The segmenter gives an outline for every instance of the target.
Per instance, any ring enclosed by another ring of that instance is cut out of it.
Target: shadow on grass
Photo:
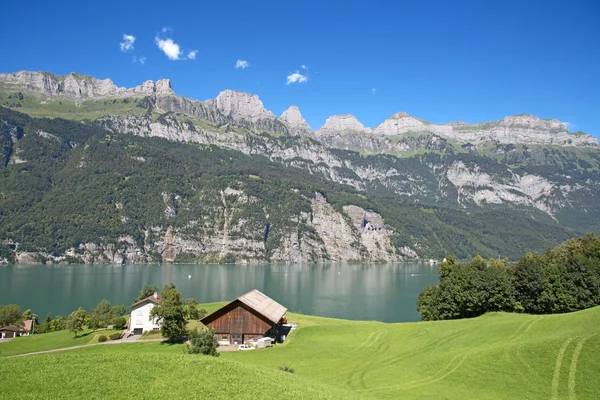
[[[95,332],[96,331],[91,331],[89,332],[77,335],[76,335],[71,339],[75,339],[89,336],[90,334],[94,334]]]

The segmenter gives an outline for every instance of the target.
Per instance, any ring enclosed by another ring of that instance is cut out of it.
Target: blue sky
[[[313,129],[320,127],[329,115],[352,113],[367,126],[374,127],[398,110],[439,124],[457,120],[475,122],[499,119],[507,115],[527,113],[572,123],[572,131],[582,130],[600,137],[600,2],[596,0],[548,1],[477,1],[469,2],[427,1],[305,2],[245,2],[223,1],[179,3],[175,1],[113,2],[58,2],[52,3],[12,1],[2,6],[6,23],[0,24],[1,46],[0,71],[41,70],[64,75],[72,71],[110,79],[120,86],[132,87],[148,79],[170,78],[176,93],[201,100],[215,97],[220,91],[229,88],[258,94],[266,107],[278,115],[289,106],[296,103]],[[129,50],[123,35],[136,37]],[[235,69],[237,60],[247,61],[248,67]],[[297,72],[295,83],[287,84],[287,77]]]

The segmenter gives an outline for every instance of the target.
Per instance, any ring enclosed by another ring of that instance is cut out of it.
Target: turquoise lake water
[[[144,284],[153,284],[160,286],[173,282],[186,298],[194,297],[201,303],[230,300],[254,288],[258,289],[282,304],[291,311],[301,311],[306,314],[357,320],[377,320],[387,322],[419,321],[420,317],[416,309],[416,297],[426,287],[437,283],[439,277],[436,265],[413,263],[394,264],[334,264],[312,265],[269,264],[263,265],[195,265],[184,264],[138,265],[18,265],[0,266],[0,304],[19,304],[22,310],[30,308],[42,318],[48,313],[65,316],[80,305],[88,310],[104,298],[115,304],[124,304],[128,306]]]

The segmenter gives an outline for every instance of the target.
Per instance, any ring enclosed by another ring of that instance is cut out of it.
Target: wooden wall
[[[248,309],[241,303],[235,303],[227,310],[222,310],[225,312],[207,325],[214,329],[215,333],[255,334],[264,335],[271,329],[272,324],[250,309]]]

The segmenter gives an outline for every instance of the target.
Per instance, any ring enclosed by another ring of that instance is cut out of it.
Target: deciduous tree
[[[87,312],[80,306],[78,309],[72,312],[69,316],[67,321],[67,325],[70,331],[74,333],[75,337],[77,337],[78,333],[82,331],[87,320]]]
[[[183,297],[173,284],[167,284],[161,292],[161,303],[153,307],[150,314],[150,318],[158,318],[162,321],[161,330],[162,336],[166,338],[170,341],[177,341],[182,339],[186,334],[186,326],[185,313],[183,305]]]

